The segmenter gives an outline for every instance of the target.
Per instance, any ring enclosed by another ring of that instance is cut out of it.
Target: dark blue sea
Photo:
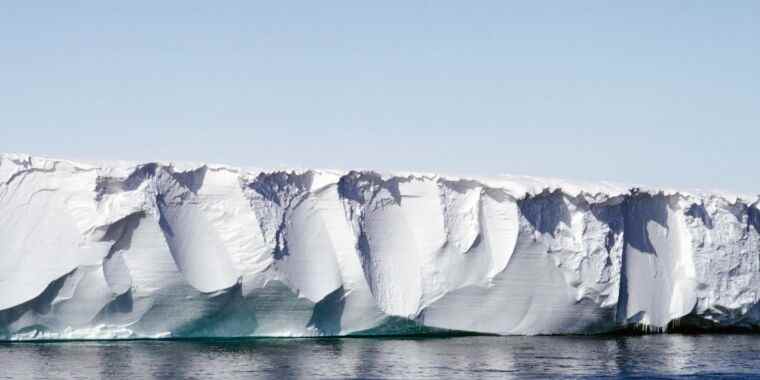
[[[43,379],[80,379],[103,378],[130,379],[154,378],[237,379],[260,378],[412,378],[416,379],[525,378],[661,378],[666,379],[697,378],[739,379],[760,377],[760,335],[647,335],[641,336],[569,337],[489,337],[381,338],[336,338],[163,341],[94,341],[26,343],[0,343],[0,378]]]

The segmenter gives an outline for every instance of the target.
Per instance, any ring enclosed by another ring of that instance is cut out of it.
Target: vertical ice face
[[[665,327],[669,321],[683,317],[691,312],[696,302],[696,274],[690,233],[686,225],[683,211],[676,196],[640,194],[635,194],[626,201],[625,234],[626,241],[623,265],[623,274],[625,278],[625,302],[623,307],[626,323],[637,323],[660,328]]]
[[[173,257],[189,284],[202,292],[211,292],[231,287],[237,282],[239,275],[216,229],[212,228],[201,206],[196,192],[202,187],[207,168],[202,167],[189,172],[175,172],[171,170],[160,170],[156,176],[157,196],[156,202],[159,213],[159,224]]]
[[[256,214],[256,209],[252,207],[246,187],[249,181],[246,175],[237,170],[223,167],[206,166],[203,178],[203,185],[197,189],[195,196],[198,206],[208,221],[210,227],[217,235],[223,247],[240,277],[243,287],[243,292],[247,292],[250,284],[256,281],[258,276],[273,264],[273,259],[270,248],[265,241]]]
[[[288,285],[293,292],[315,304],[307,328],[325,334],[341,334],[373,328],[383,317],[375,302],[364,275],[358,248],[358,239],[339,191],[339,175],[329,172],[309,171],[303,173],[289,172],[278,172],[261,174],[248,184],[246,194],[257,213],[272,262],[273,276]]]
[[[452,290],[473,285],[488,286],[493,278],[505,269],[514,250],[519,226],[517,204],[513,198],[502,190],[488,188],[471,181],[454,181],[440,180],[439,184],[446,237],[445,244],[430,265],[435,271],[439,285],[428,299],[434,301]]]
[[[345,204],[338,191],[337,176],[330,174],[333,179],[328,185],[318,188],[314,191],[313,200],[317,206],[315,212],[320,213],[322,225],[322,238],[329,238],[338,276],[337,288],[322,298],[323,309],[315,310],[315,315],[323,313],[338,313],[339,325],[332,325],[332,333],[339,331],[345,333],[369,329],[373,327],[382,319],[383,315],[373,297],[363,271],[360,253],[358,249],[358,238],[353,228],[352,222],[347,215]],[[307,248],[307,254],[311,251]],[[326,175],[320,174],[321,178]]]
[[[414,317],[419,310],[425,284],[432,279],[423,272],[422,264],[444,243],[443,232],[436,182],[420,178],[386,180],[373,173],[351,173],[340,181],[341,196],[348,202],[349,214],[355,218],[355,227],[358,232],[357,243],[364,273],[370,289],[380,309],[388,315],[406,317]]]
[[[423,332],[449,330],[502,334],[599,333],[635,326],[662,330],[671,323],[706,328],[726,326],[756,328],[760,325],[760,212],[757,199],[642,190],[516,177],[475,180],[426,175],[382,175],[374,172],[298,171],[251,172],[219,165],[134,164],[94,165],[16,155],[0,155],[0,339],[238,336],[296,336]]]
[[[313,302],[317,302],[340,287],[341,281],[336,252],[340,245],[351,237],[345,224],[335,223],[335,215],[343,216],[341,204],[337,198],[319,197],[319,191],[324,189],[312,189],[316,173],[310,172],[299,174],[293,173],[278,172],[260,175],[249,186],[253,191],[254,208],[259,212],[259,218],[268,240],[272,246],[273,265],[281,275],[283,280],[297,292]],[[326,223],[326,219],[334,223]]]
[[[95,168],[71,163],[20,156],[2,158],[0,184],[0,271],[0,311],[28,301],[38,296],[54,281],[81,266],[98,265],[108,251],[108,244],[86,240],[87,231],[83,225],[96,211],[90,192],[97,176]]]
[[[616,205],[592,205],[572,199],[559,192],[548,192],[517,201],[505,196],[497,197],[485,196],[481,207],[484,214],[483,236],[494,258],[500,258],[508,261],[489,283],[466,287],[450,292],[423,312],[423,323],[444,328],[502,334],[522,334],[555,333],[578,331],[601,331],[613,324],[612,311],[617,299],[618,279],[621,245],[620,229],[622,225]]]
[[[760,231],[757,221],[757,206],[745,204],[741,202],[732,202],[719,197],[711,196],[700,200],[695,198],[685,211],[686,223],[693,237],[691,243],[694,254],[697,280],[697,304],[696,313],[711,323],[720,325],[751,326],[760,321],[757,304],[760,300]]]

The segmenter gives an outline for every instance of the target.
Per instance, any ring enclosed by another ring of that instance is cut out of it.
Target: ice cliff
[[[603,183],[588,184],[518,177],[466,179],[424,174],[382,174],[370,171],[343,172],[324,170],[263,171],[202,164],[134,163],[89,164],[11,154],[0,155],[0,339],[44,339],[407,334],[455,331],[495,334],[546,334],[599,333],[631,328],[659,331],[681,325],[703,328],[760,328],[760,202],[758,197],[636,188]]]

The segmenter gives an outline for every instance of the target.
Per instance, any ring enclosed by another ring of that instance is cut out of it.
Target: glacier
[[[376,335],[470,333],[514,335],[607,333],[629,329],[663,333],[683,326],[701,329],[757,329],[760,325],[760,197],[742,194],[646,188],[602,182],[585,182],[515,176],[463,178],[431,174],[325,170],[256,170],[220,165],[162,162],[81,162],[4,153],[0,157],[0,340]]]

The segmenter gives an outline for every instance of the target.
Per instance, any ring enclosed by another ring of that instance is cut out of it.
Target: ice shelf
[[[245,170],[221,165],[161,163],[85,163],[6,153],[0,156],[0,340],[415,334],[462,332],[497,334],[592,334],[632,328],[660,332],[677,325],[704,329],[751,328],[760,327],[760,213],[758,196],[659,189],[525,177],[460,178],[429,174],[320,170]]]

